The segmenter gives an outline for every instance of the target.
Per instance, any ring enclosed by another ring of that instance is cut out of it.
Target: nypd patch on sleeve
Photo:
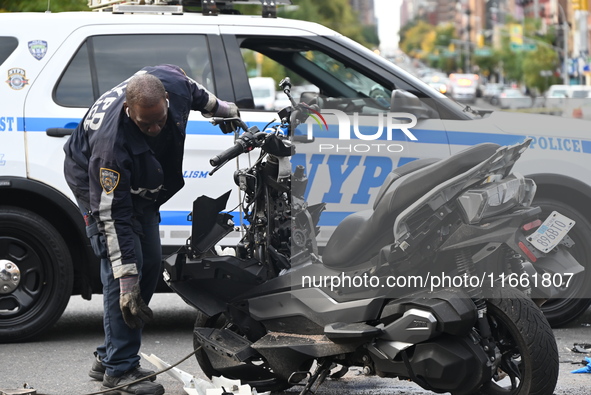
[[[119,182],[120,177],[120,173],[116,171],[110,169],[104,168],[100,168],[100,182],[103,189],[108,195],[115,190]]]

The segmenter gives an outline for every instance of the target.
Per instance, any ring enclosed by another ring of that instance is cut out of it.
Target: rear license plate
[[[545,253],[557,246],[575,224],[575,221],[555,211],[554,210],[539,228],[526,239],[532,243],[535,248]]]

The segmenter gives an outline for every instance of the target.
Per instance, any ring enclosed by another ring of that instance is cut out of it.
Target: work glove
[[[240,113],[238,107],[232,102],[221,101],[216,115],[223,118],[240,118]],[[238,129],[239,123],[235,121],[229,121],[227,122],[220,122],[219,126],[221,130],[224,134],[232,133]]]
[[[206,117],[211,117],[213,116],[221,118],[230,118],[239,117],[240,114],[237,106],[235,103],[221,100],[217,98],[217,106],[214,112],[204,113],[202,110],[202,114]]]
[[[142,328],[144,324],[150,321],[153,317],[153,312],[145,303],[141,297],[139,282],[139,276],[135,275],[136,276],[124,276],[119,279],[120,285],[120,307],[125,323],[132,329]]]
[[[217,107],[215,112],[211,112],[207,113],[202,111],[202,113],[205,117],[209,118],[213,116],[217,118],[239,118],[240,114],[239,110],[235,103],[221,100],[217,98]],[[240,123],[236,121],[226,121],[222,122],[215,122],[220,128],[224,134],[232,133],[238,129]]]
[[[235,103],[231,102],[227,102],[228,106],[228,108],[227,113],[228,113],[227,117],[230,118],[235,117],[239,117],[240,115],[239,109],[238,108]]]

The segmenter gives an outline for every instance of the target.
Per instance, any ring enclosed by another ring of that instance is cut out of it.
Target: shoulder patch
[[[100,168],[100,182],[103,189],[107,194],[109,194],[114,191],[118,184],[120,177],[120,173],[110,169],[104,168]]]

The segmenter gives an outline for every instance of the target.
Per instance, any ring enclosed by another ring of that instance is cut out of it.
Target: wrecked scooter
[[[570,277],[584,270],[569,253],[571,220],[556,212],[544,220],[538,207],[531,207],[536,183],[510,171],[530,142],[502,147],[495,144],[479,144],[443,160],[419,159],[394,170],[378,193],[372,209],[350,215],[338,225],[322,252],[316,243],[317,225],[325,204],[308,204],[304,198],[307,180],[304,167],[291,168],[290,156],[294,154],[294,128],[310,113],[309,105],[291,100],[289,80],[281,84],[293,104],[279,113],[282,122],[263,131],[248,126],[240,119],[215,119],[215,123],[237,124],[244,131],[233,146],[210,161],[215,170],[242,154],[260,148],[260,155],[252,166],[235,171],[234,181],[244,195],[242,208],[246,222],[244,236],[230,255],[217,253],[214,246],[235,228],[232,215],[224,211],[230,192],[216,199],[201,196],[192,205],[193,231],[185,247],[165,260],[165,279],[171,288],[198,311],[193,337],[197,360],[205,375],[239,379],[260,391],[276,391],[301,384],[301,394],[313,393],[326,377],[340,378],[351,367],[361,367],[366,374],[411,380],[428,390],[455,394],[552,394],[558,377],[558,351],[550,326],[535,302],[550,298]]]

